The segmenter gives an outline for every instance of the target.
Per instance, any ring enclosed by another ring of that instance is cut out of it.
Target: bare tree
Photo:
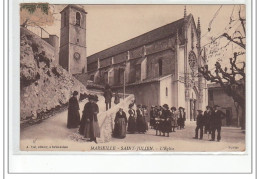
[[[214,82],[220,85],[224,90],[227,94],[233,98],[234,102],[238,104],[242,111],[241,124],[241,128],[245,130],[245,77],[246,79],[245,72],[245,62],[238,63],[238,56],[246,54],[244,52],[234,52],[233,57],[229,58],[230,67],[224,67],[218,62],[215,63],[215,69],[213,73],[209,69],[208,65],[202,66],[204,67],[199,67],[198,71],[200,72],[207,81]],[[228,44],[233,43],[245,50],[246,48],[246,42],[245,44],[246,34],[245,25],[246,19],[241,17],[241,7],[238,13],[238,18],[241,24],[243,30],[235,30],[232,35],[225,32],[219,36],[224,38],[228,40]]]

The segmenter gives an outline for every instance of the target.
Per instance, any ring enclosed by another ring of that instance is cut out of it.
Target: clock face
[[[79,60],[80,58],[80,54],[77,52],[74,53],[74,58],[75,60]]]

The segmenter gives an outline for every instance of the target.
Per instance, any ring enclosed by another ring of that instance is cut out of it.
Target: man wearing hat
[[[197,124],[195,131],[195,135],[194,139],[198,139],[198,130],[200,130],[200,140],[203,139],[203,132],[204,120],[203,113],[202,115],[203,111],[201,110],[197,110],[198,112],[196,124]]]
[[[107,110],[111,108],[111,100],[113,96],[112,91],[109,85],[107,84],[104,91],[104,95],[106,107],[106,111]]]
[[[206,111],[204,112],[205,128],[204,133],[207,134],[207,131],[210,135],[211,133],[211,128],[212,124],[211,126],[212,120],[212,112],[213,112],[211,107],[210,106],[206,106]]]
[[[67,124],[67,128],[77,128],[80,123],[79,105],[77,97],[78,93],[79,92],[75,91],[73,92],[73,96],[69,99],[68,112]]]
[[[218,143],[221,139],[221,132],[222,120],[225,116],[225,115],[221,110],[220,112],[220,108],[219,110],[220,106],[216,105],[215,104],[214,109],[212,116],[213,121],[212,122],[212,136],[211,134],[212,139],[209,141],[215,141],[215,133],[216,129],[218,133],[217,138]]]

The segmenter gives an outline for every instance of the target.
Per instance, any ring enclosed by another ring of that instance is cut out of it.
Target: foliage
[[[54,21],[53,12],[52,12],[48,3],[22,3],[20,6],[20,22],[21,26],[25,27],[30,26],[39,26],[52,25]]]
[[[34,3],[24,3],[20,5],[20,11],[23,11],[21,10],[26,9],[29,13],[33,14],[36,10],[37,8],[41,9],[41,10],[43,13],[48,15],[49,5],[46,3],[38,3],[40,4],[36,3],[38,4]]]

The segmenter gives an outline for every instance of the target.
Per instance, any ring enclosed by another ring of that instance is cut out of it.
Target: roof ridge
[[[144,40],[148,41],[147,44],[155,41],[159,40],[160,38],[158,39],[156,37],[152,38],[151,35],[153,33],[161,33],[163,37],[162,36],[161,39],[165,38],[173,33],[175,33],[175,29],[179,28],[179,26],[174,26],[174,24],[182,23],[184,20],[184,18],[182,18],[172,22],[156,28],[144,33],[132,38],[115,45],[112,46],[100,51],[93,54],[87,57],[88,58],[90,59],[98,55],[99,54],[100,59],[104,59],[113,56],[113,52],[112,52],[116,47],[121,48],[120,50],[119,48],[116,54],[119,54],[125,52],[124,50],[128,50],[136,48],[142,46],[143,43],[139,42],[139,43],[140,44],[136,45],[131,44],[131,42],[138,41],[138,39],[143,37],[144,39]],[[129,48],[122,49],[122,45],[123,47],[124,44],[130,46]],[[90,63],[91,63],[95,61],[96,60],[91,60],[87,62]],[[159,32],[160,30],[164,30],[164,32]],[[174,27],[171,31],[171,26],[173,26]],[[105,54],[105,52],[109,53],[111,54]],[[179,25],[182,26],[182,24]],[[190,13],[189,16],[191,15]],[[150,34],[150,38],[149,36]]]

